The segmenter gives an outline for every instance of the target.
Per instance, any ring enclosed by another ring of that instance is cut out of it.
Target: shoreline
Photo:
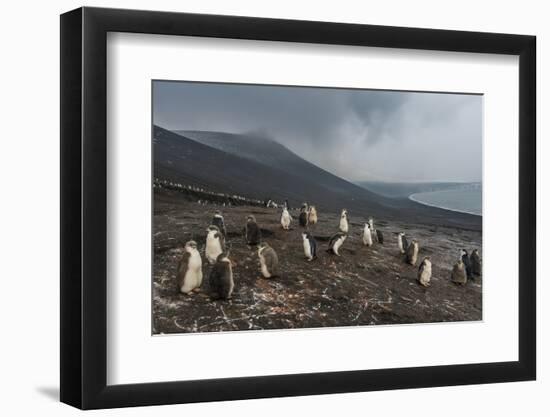
[[[413,197],[419,194],[425,194],[423,193],[414,193],[410,195],[409,195],[408,199],[416,203],[426,206],[440,209],[458,213],[467,214],[480,217],[482,218],[484,216],[481,214],[476,213],[469,211],[461,210],[437,205],[424,202]]]

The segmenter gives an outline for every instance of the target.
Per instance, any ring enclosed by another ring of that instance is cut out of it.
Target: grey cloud
[[[481,181],[482,97],[469,95],[338,89],[175,82],[155,82],[153,93],[154,122],[169,129],[210,130],[239,133],[259,132],[276,140],[306,159],[349,180],[380,180],[401,181],[434,180]]]

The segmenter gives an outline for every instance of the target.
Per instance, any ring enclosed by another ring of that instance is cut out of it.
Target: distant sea
[[[482,216],[482,189],[479,185],[474,187],[468,187],[427,192],[415,193],[410,195],[409,198],[414,201],[426,205],[461,212],[478,215]]]

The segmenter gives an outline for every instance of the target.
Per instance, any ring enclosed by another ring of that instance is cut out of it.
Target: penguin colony
[[[205,258],[211,266],[208,281],[210,285],[212,300],[230,300],[235,286],[232,269],[234,265],[230,258],[230,252],[226,247],[225,240],[228,234],[222,212],[216,209],[210,224],[206,230]],[[182,256],[177,266],[176,281],[179,293],[189,294],[199,291],[203,280],[202,259],[196,242],[191,240],[185,243]],[[279,258],[275,250],[266,242],[262,240],[261,230],[253,215],[247,215],[244,230],[245,243],[250,247],[257,249],[261,276],[266,279],[276,278],[279,274]],[[478,250],[474,248],[470,255],[465,249],[461,249],[457,260],[452,268],[450,280],[455,284],[461,286],[481,275],[481,260]],[[318,214],[315,206],[304,203],[300,209],[299,226],[304,229],[301,234],[305,259],[310,262],[316,260],[318,244],[308,228],[318,223]],[[332,255],[341,256],[340,250],[348,237],[349,221],[347,209],[343,209],[339,217],[338,230],[329,240],[326,252]],[[397,237],[398,254],[404,255],[404,261],[411,266],[417,266],[420,247],[416,239],[409,241],[403,232],[398,232]],[[385,242],[381,231],[375,228],[373,217],[369,217],[368,221],[361,230],[361,241],[364,246],[371,247],[375,242],[381,245]],[[418,268],[417,282],[424,287],[430,287],[432,272],[432,259],[428,256],[422,259]],[[280,223],[283,230],[290,230],[292,219],[290,215],[288,201],[285,201],[281,212]],[[278,207],[274,203],[267,207]]]

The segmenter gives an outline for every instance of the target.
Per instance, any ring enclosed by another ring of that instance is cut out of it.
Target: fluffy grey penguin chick
[[[227,300],[231,299],[234,287],[232,264],[227,253],[223,253],[218,256],[218,258],[213,266],[209,276],[209,281],[212,299],[220,299]]]
[[[260,244],[258,254],[260,262],[260,266],[262,275],[266,278],[271,278],[279,275],[279,262],[277,254],[273,248],[269,244],[264,242]]]

